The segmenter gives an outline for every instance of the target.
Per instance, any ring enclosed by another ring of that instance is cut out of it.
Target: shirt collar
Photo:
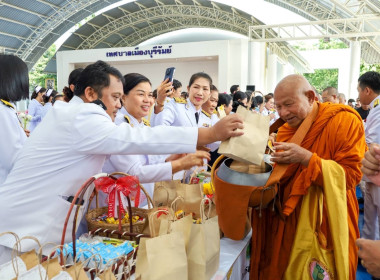
[[[139,122],[138,121],[135,117],[133,117],[123,106],[120,110],[120,111],[123,115],[127,115],[130,119],[132,125],[136,127],[140,127],[144,126],[144,125],[143,121]]]
[[[191,108],[195,111],[193,112],[196,112],[200,114],[202,110],[202,108],[201,106],[199,110],[196,110],[195,106],[193,104],[190,100],[191,99],[187,98],[187,104],[189,104],[189,108]]]
[[[379,100],[378,102],[380,102],[380,96],[379,94],[370,104],[369,107],[370,105],[370,109],[373,109],[374,107],[374,103],[375,105],[376,100]]]
[[[84,103],[84,101],[79,97],[75,95],[74,95],[70,101],[69,103]]]

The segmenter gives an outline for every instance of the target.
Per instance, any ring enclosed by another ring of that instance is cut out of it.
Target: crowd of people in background
[[[71,72],[68,82],[62,93],[36,85],[31,95],[27,114],[31,116],[29,127],[22,127],[15,111],[15,102],[29,97],[28,71],[24,61],[14,56],[0,55],[0,64],[7,66],[0,69],[1,102],[0,113],[3,120],[3,130],[8,137],[1,142],[0,149],[2,156],[0,163],[0,205],[5,205],[7,201],[23,201],[11,209],[0,209],[3,221],[7,215],[13,217],[14,222],[0,226],[0,232],[10,230],[23,234],[29,233],[33,223],[40,226],[31,233],[43,241],[58,241],[57,236],[46,230],[52,221],[59,217],[52,216],[41,222],[37,214],[34,218],[23,215],[26,210],[40,209],[41,200],[50,205],[51,214],[57,206],[61,214],[67,210],[67,204],[62,203],[62,198],[75,194],[76,188],[89,177],[102,170],[109,173],[119,171],[138,176],[152,196],[154,182],[168,180],[179,174],[183,177],[182,171],[201,166],[206,168],[211,159],[208,150],[216,156],[220,141],[242,134],[243,122],[236,112],[240,106],[260,115],[268,116],[272,125],[280,117],[288,123],[287,129],[293,133],[292,128],[297,127],[317,106],[338,124],[345,121],[334,117],[338,112],[345,112],[357,129],[355,134],[362,143],[359,154],[353,142],[349,152],[355,154],[355,165],[347,176],[352,179],[349,184],[355,184],[359,173],[360,157],[365,150],[364,131],[367,145],[380,142],[380,111],[379,107],[380,73],[370,71],[364,74],[358,80],[358,98],[346,100],[346,96],[330,85],[319,94],[302,76],[292,75],[281,81],[273,93],[264,94],[259,91],[242,91],[239,85],[232,85],[229,93],[221,93],[207,73],[201,72],[192,74],[187,85],[182,81],[165,79],[154,91],[148,77],[137,73],[127,73],[123,75],[116,69],[101,61]],[[365,207],[365,237],[371,239],[380,238],[375,224],[380,214],[380,188],[364,179],[363,188]],[[305,165],[304,157],[296,162],[307,166],[319,167],[316,157],[327,144],[321,140],[314,148],[283,146],[296,151],[300,150],[309,157]],[[3,240],[0,244],[0,265],[10,254],[10,243]],[[63,188],[51,188],[54,175]],[[326,139],[335,133],[332,126],[326,134]],[[350,247],[351,258],[357,258],[354,248]],[[350,259],[351,274],[357,261]],[[223,110],[226,117],[220,119],[216,113]],[[358,204],[350,201],[350,212]],[[351,230],[356,231],[353,213]],[[337,142],[329,148],[342,149]],[[295,92],[294,88],[306,89],[304,93]],[[350,238],[350,244],[358,237],[354,234]],[[49,143],[54,143],[54,149],[48,149]],[[321,123],[327,120],[318,114]],[[340,134],[345,129],[341,127],[336,129]],[[350,198],[354,191],[350,190]],[[359,114],[361,119],[358,125]]]

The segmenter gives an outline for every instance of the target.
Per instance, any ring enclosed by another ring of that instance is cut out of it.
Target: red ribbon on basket
[[[116,206],[116,196],[119,203],[120,214],[124,217],[125,211],[121,197],[121,193],[125,196],[129,196],[131,200],[134,200],[134,206],[138,207],[140,202],[141,190],[139,181],[136,176],[125,176],[117,179],[114,179],[110,177],[101,177],[95,180],[94,183],[97,191],[101,191],[108,194],[108,217],[114,217],[115,210]]]

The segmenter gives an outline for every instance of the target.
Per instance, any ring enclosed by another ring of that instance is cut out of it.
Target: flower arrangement
[[[32,116],[27,114],[28,112],[26,111],[25,113],[21,112],[18,113],[18,116],[22,124],[24,130],[25,129],[26,129],[29,122],[32,118]]]

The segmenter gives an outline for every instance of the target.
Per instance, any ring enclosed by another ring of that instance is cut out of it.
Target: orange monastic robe
[[[254,210],[252,216],[252,247],[250,279],[260,279],[267,280],[282,279],[287,266],[297,226],[297,222],[300,211],[302,198],[307,192],[308,187],[314,184],[322,187],[323,181],[321,166],[321,159],[333,160],[343,167],[346,174],[349,235],[349,256],[350,280],[356,279],[357,257],[357,248],[354,241],[359,237],[358,222],[358,207],[355,187],[360,182],[362,175],[360,169],[366,146],[362,121],[360,117],[356,111],[347,106],[336,104],[318,104],[319,110],[316,119],[300,146],[314,153],[307,167],[296,164],[291,164],[280,182],[279,195],[284,216],[283,221],[277,213],[273,212],[272,207],[262,210],[262,215],[260,219],[258,210]],[[286,124],[279,129],[277,136],[277,142],[288,142],[297,130]],[[324,205],[322,230],[327,238],[328,247],[332,247],[331,235],[329,229],[326,210]]]

